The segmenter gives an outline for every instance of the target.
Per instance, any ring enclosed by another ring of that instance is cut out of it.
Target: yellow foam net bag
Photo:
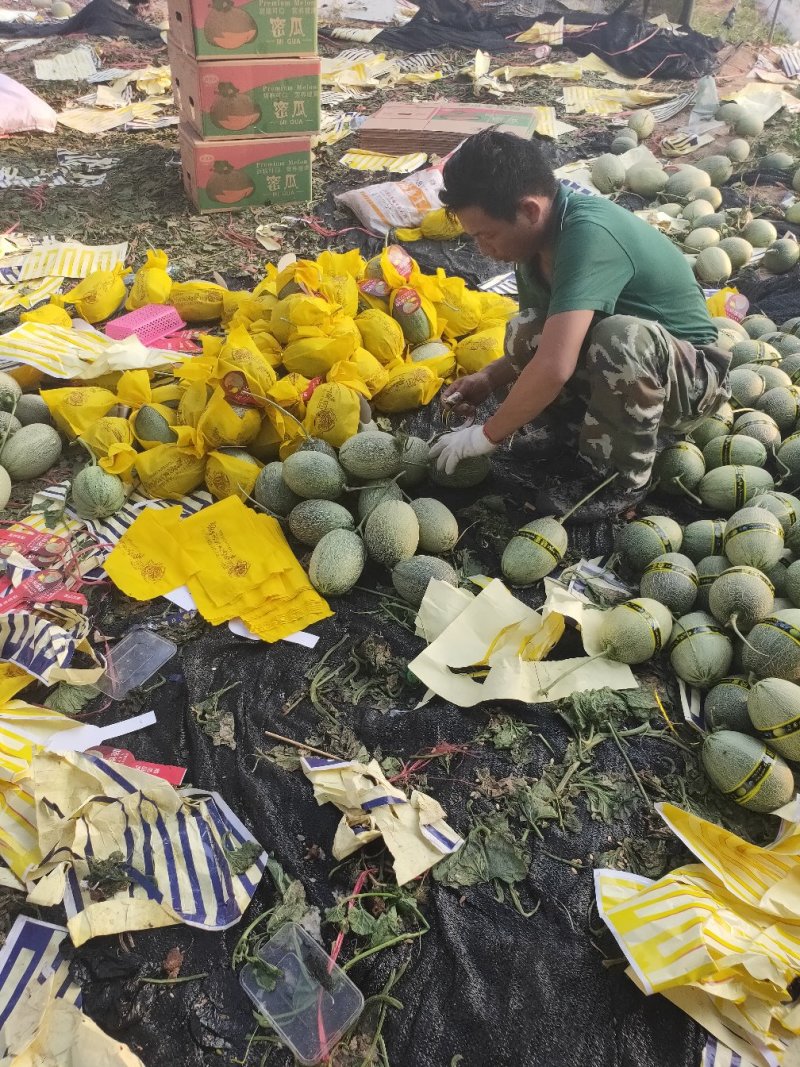
[[[65,296],[65,302],[73,305],[79,316],[91,324],[106,320],[120,307],[127,295],[123,277],[130,273],[130,268],[124,268],[118,263],[112,270],[99,270],[91,273],[85,278]]]
[[[198,456],[195,448],[183,446],[179,444],[160,444],[136,456],[135,469],[140,479],[142,491],[149,497],[170,499],[180,497],[194,490],[203,483],[206,459]]]
[[[169,302],[187,323],[200,323],[220,320],[222,316],[226,289],[218,284],[195,280],[182,283],[173,283],[170,293]]]
[[[358,431],[360,411],[359,394],[347,385],[332,382],[319,385],[314,391],[308,403],[304,425],[310,435],[321,439],[338,448]]]
[[[335,363],[353,355],[358,345],[358,340],[351,334],[339,337],[306,337],[288,344],[283,353],[283,363],[288,371],[298,373],[309,378],[324,377]]]
[[[168,258],[165,252],[160,250],[147,250],[145,263],[135,274],[132,286],[125,304],[127,311],[136,310],[149,304],[167,304],[173,283],[168,271]]]
[[[466,374],[472,374],[482,369],[490,363],[504,355],[505,325],[488,328],[473,334],[463,339],[456,345],[455,352],[456,361],[461,371]]]
[[[130,414],[130,422],[134,437],[142,448],[149,449],[163,443],[173,443],[177,438],[177,431],[173,429],[177,421],[176,411],[161,404],[147,404]]]
[[[264,357],[245,327],[235,327],[228,335],[218,354],[215,374],[212,381],[220,381],[227,372],[238,371],[245,375],[248,390],[257,396],[264,396],[277,379],[274,369]]]
[[[21,313],[19,317],[20,322],[31,322],[62,327],[68,329],[72,327],[72,319],[64,307],[64,298],[58,295],[53,295],[48,303],[32,310]]]
[[[232,404],[226,399],[224,391],[218,387],[213,393],[205,409],[198,420],[197,431],[203,448],[208,452],[223,446],[245,446],[255,438],[260,428],[262,416],[257,408]]]
[[[413,410],[430,402],[444,383],[442,378],[437,375],[429,368],[423,365],[405,364],[391,372],[387,384],[374,398],[373,402],[378,411],[385,413],[395,413]]]
[[[456,373],[457,367],[455,355],[451,347],[443,342],[437,341],[432,341],[419,346],[411,351],[411,361],[416,365],[424,366],[431,370],[434,374],[444,379],[448,379]]]
[[[128,419],[111,416],[105,416],[96,420],[79,438],[91,451],[97,459],[100,467],[108,473],[115,474],[126,480],[130,480],[132,469],[138,454],[134,446],[134,437]]]
[[[475,291],[474,295],[480,305],[481,315],[478,330],[486,329],[491,326],[505,323],[520,312],[518,302],[509,297],[494,293]]]
[[[236,325],[248,326],[251,322],[261,318],[265,312],[261,301],[246,290],[240,291],[225,291],[222,298],[223,306],[221,320],[224,327],[230,329]]]
[[[249,453],[239,449],[212,451],[207,457],[205,472],[205,483],[210,493],[218,500],[234,495],[243,500],[251,494],[262,465],[255,461]]]
[[[401,326],[387,313],[379,309],[368,309],[357,316],[354,320],[362,339],[362,346],[383,364],[388,364],[403,355],[406,347],[406,342]]]
[[[322,274],[335,277],[349,275],[356,280],[363,278],[366,262],[358,249],[354,248],[344,253],[327,250],[320,253],[316,261]]]
[[[69,387],[42,391],[41,395],[47,406],[57,428],[68,436],[73,438],[81,435],[88,431],[96,420],[106,415],[109,410],[117,404],[117,397],[110,391],[102,388],[86,386],[84,387]]]

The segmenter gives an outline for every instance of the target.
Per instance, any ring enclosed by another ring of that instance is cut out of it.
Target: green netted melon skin
[[[744,669],[760,678],[775,677],[794,682],[800,681],[800,610],[796,609],[777,610],[755,625],[748,636],[748,644],[743,648],[742,661]]]
[[[591,165],[590,170],[592,181],[598,191],[604,194],[611,194],[622,188],[626,177],[625,165],[617,155],[607,153],[596,158]]]
[[[681,615],[690,611],[696,600],[698,585],[697,570],[690,558],[680,553],[666,553],[657,557],[646,566],[640,581],[640,591],[642,595],[662,603],[675,615]]]
[[[753,220],[746,225],[742,231],[741,236],[755,248],[766,248],[776,240],[778,236],[775,226],[767,220],[759,218]],[[774,323],[762,331],[774,330],[775,326]],[[749,335],[756,337],[760,334],[752,334],[748,328]],[[763,316],[753,316],[761,318]]]
[[[334,500],[340,497],[345,487],[345,474],[338,462],[326,454],[315,451],[298,451],[289,456],[283,463],[282,475],[286,486],[300,497],[307,499],[325,499]]]
[[[567,548],[568,538],[563,525],[553,518],[545,517],[524,525],[508,543],[501,559],[501,568],[504,576],[509,583],[517,587],[525,587],[533,584],[549,574],[560,563]]]
[[[451,511],[439,501],[433,498],[420,497],[412,501],[410,505],[416,516],[419,526],[419,548],[422,552],[436,555],[453,550],[458,540],[459,532],[457,520]]]
[[[651,111],[643,109],[634,112],[629,116],[627,124],[630,129],[633,130],[639,139],[645,139],[651,135],[655,126],[655,118]]]
[[[682,551],[695,565],[706,557],[722,554],[725,520],[719,519],[701,519],[689,524],[684,528],[683,535]]]
[[[736,629],[743,634],[749,631],[755,623],[769,614],[774,609],[774,588],[768,577],[761,571],[754,567],[746,566],[734,566],[724,572],[712,584],[709,591],[709,610],[716,620],[724,626],[736,625]]]
[[[672,495],[683,495],[687,490],[691,492],[695,488],[707,470],[703,454],[697,446],[688,441],[681,441],[667,446],[657,458],[654,473],[662,490]]]
[[[762,266],[767,270],[773,273],[785,273],[791,270],[797,263],[800,258],[800,247],[796,241],[786,237],[775,241],[769,246],[762,260]]]
[[[283,479],[283,463],[279,461],[274,461],[265,465],[258,474],[253,490],[253,496],[256,502],[273,514],[284,517],[301,501],[301,497],[288,488]]]
[[[686,197],[695,190],[705,187],[709,187],[712,183],[709,175],[695,166],[685,165],[669,177],[665,187],[666,194],[670,196]]]
[[[54,465],[61,455],[62,449],[61,439],[54,427],[41,424],[33,424],[21,428],[7,440],[0,456],[0,461],[13,482],[40,477]]]
[[[378,504],[386,500],[403,500],[403,494],[397,482],[388,482],[379,480],[374,484],[367,484],[359,491],[357,508],[359,520],[363,521]]]
[[[625,173],[625,183],[631,191],[647,198],[653,198],[664,189],[667,181],[667,174],[658,166],[645,163],[635,164]]]
[[[708,508],[721,513],[731,514],[746,504],[758,491],[774,489],[773,479],[765,470],[749,465],[726,465],[710,471],[704,476],[697,488],[697,494]]]
[[[336,461],[338,455],[336,449],[326,441],[315,437],[304,438],[297,451],[311,451],[321,453],[328,456]]]
[[[756,682],[749,692],[747,704],[750,721],[758,736],[768,745],[785,758],[795,761],[800,760],[800,686],[783,679],[768,678]]]
[[[10,410],[14,405],[19,403],[22,395],[22,389],[18,382],[10,375],[4,372],[0,372],[0,410]]]
[[[748,711],[748,697],[751,686],[749,679],[742,675],[734,675],[723,678],[707,692],[703,704],[703,711],[706,727],[712,730],[728,729],[748,733],[753,730]]]
[[[177,441],[177,434],[163,414],[149,405],[143,405],[134,416],[133,425],[135,435],[140,442],[173,443]]]
[[[717,248],[727,254],[732,265],[733,270],[737,271],[749,263],[753,253],[753,248],[751,244],[743,238],[734,236],[722,238]]]
[[[126,498],[125,488],[121,479],[115,475],[107,473],[99,467],[93,465],[83,468],[73,479],[71,490],[71,498],[74,509],[78,516],[85,519],[100,519],[109,517],[121,508]]]
[[[792,603],[796,607],[800,608],[800,560],[796,560],[788,566],[786,574],[786,594]]]
[[[644,663],[662,650],[669,636],[672,617],[668,607],[651,598],[639,597],[617,605],[605,613],[599,631],[598,638],[605,653],[613,660],[630,664]]]
[[[398,480],[398,485],[403,489],[411,489],[422,483],[426,477],[428,468],[430,448],[427,442],[419,437],[409,436],[401,444],[401,467],[402,473]]]
[[[615,549],[633,569],[641,572],[645,566],[658,556],[666,552],[676,552],[680,550],[682,542],[682,530],[678,523],[667,516],[649,516],[637,519],[623,527],[616,536]]]
[[[389,567],[394,567],[397,563],[414,555],[417,549],[419,540],[419,524],[411,506],[403,501],[384,501],[371,512],[364,527],[364,540],[369,556],[377,562]]]
[[[714,414],[706,417],[691,430],[691,440],[702,450],[708,442],[716,437],[729,434],[732,428],[734,419],[734,412],[729,404],[724,403]]]
[[[720,730],[707,736],[703,744],[702,755],[703,764],[708,777],[720,792],[747,809],[764,813],[775,811],[790,801],[794,793],[794,780],[791,770],[779,755],[771,750],[761,741],[745,734],[730,730]]]
[[[725,251],[716,246],[702,249],[695,263],[695,272],[700,279],[708,284],[717,284],[730,278],[734,269],[731,259]]]
[[[687,683],[701,689],[710,688],[729,672],[733,659],[733,642],[713,616],[704,611],[694,611],[677,619],[671,633],[668,650],[670,662],[677,676]]]
[[[422,601],[429,583],[433,579],[444,581],[453,586],[458,586],[458,577],[454,569],[445,561],[433,556],[419,555],[399,562],[392,568],[392,582],[395,589],[401,597],[414,607],[418,607]]]
[[[289,513],[288,522],[292,535],[303,544],[312,547],[316,546],[323,536],[334,529],[353,530],[355,524],[352,516],[348,510],[335,501],[324,500],[303,500]]]
[[[366,561],[366,552],[364,544],[360,537],[353,531],[341,529],[335,529],[324,535],[313,550],[309,566],[309,579],[316,590],[324,597],[343,595],[353,588],[360,577]]]
[[[22,425],[28,425],[36,423],[48,424],[52,422],[49,410],[43,398],[37,394],[24,394],[18,398],[14,414]]]
[[[705,447],[702,453],[706,467],[709,471],[725,465],[748,465],[758,467],[763,465],[767,458],[767,450],[764,444],[755,438],[744,434],[730,434],[712,439]]]
[[[448,474],[431,462],[429,468],[429,476],[434,483],[445,488],[461,489],[474,487],[484,480],[490,472],[491,464],[488,455],[466,458],[458,464],[453,472]]]
[[[795,385],[781,385],[769,389],[757,402],[758,409],[769,415],[775,422],[781,435],[791,434],[800,416],[800,389]]]
[[[398,440],[392,435],[379,430],[355,434],[343,443],[339,451],[339,462],[347,473],[357,478],[373,480],[383,478],[391,478],[400,473],[404,465]]]
[[[752,407],[766,391],[766,386],[762,378],[756,373],[755,369],[744,366],[740,366],[731,371],[729,377],[729,382],[731,393],[731,402],[737,407]]]
[[[784,544],[783,528],[777,518],[768,510],[757,507],[746,507],[733,514],[726,525],[724,540],[724,552],[734,565],[755,567],[762,570],[774,565],[780,559]]]

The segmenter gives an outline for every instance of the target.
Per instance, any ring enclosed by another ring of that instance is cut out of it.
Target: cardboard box
[[[182,118],[206,139],[226,139],[250,137],[289,136],[318,133],[320,123],[320,59],[312,58],[196,61],[172,45],[170,51],[173,87]]]
[[[311,200],[311,141],[309,137],[211,141],[201,140],[189,125],[181,124],[179,134],[183,181],[187,194],[201,213],[235,210],[251,207],[287,204]]]
[[[531,138],[536,130],[537,116],[532,108],[482,104],[465,104],[450,102],[429,103],[387,103],[366,119],[358,130],[358,144],[360,148],[386,153],[400,153],[412,151],[434,152],[444,154],[452,150],[467,136],[493,126],[503,131],[525,138]]]
[[[317,15],[316,0],[168,0],[170,33],[178,47],[196,59],[308,56],[317,54]]]

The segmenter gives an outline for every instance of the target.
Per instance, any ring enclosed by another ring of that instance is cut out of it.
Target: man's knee
[[[522,311],[508,322],[506,329],[504,348],[505,354],[517,370],[521,371],[531,359],[535,350],[538,345],[543,326],[541,318],[535,310],[528,309]]]

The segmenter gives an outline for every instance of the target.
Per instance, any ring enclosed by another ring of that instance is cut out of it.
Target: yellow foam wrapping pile
[[[250,510],[236,495],[231,495],[183,520],[180,506],[161,509],[144,509],[107,557],[105,569],[116,586],[135,600],[149,600],[181,586],[187,586],[200,614],[214,626],[240,617],[252,632],[265,641],[277,641],[333,614],[325,601],[317,594],[291,550],[276,520]]]
[[[230,291],[215,282],[172,282],[165,252],[152,249],[137,271],[126,302],[127,309],[169,302],[187,323],[204,329],[201,353],[165,370],[132,370],[104,376],[88,385],[42,392],[59,430],[80,439],[94,454],[100,466],[156,497],[177,497],[205,485],[216,498],[250,495],[261,464],[289,456],[309,434],[338,448],[358,430],[368,403],[378,412],[397,415],[429,403],[447,381],[475,371],[502,355],[502,334],[518,307],[511,298],[470,290],[462,278],[448,276],[443,269],[426,276],[403,248],[392,244],[367,263],[357,249],[344,253],[325,251],[316,258],[266,266],[263,278],[249,291]],[[91,274],[65,298],[94,322],[114,311],[124,298],[122,272],[118,269]],[[63,311],[55,304],[48,315]]]
[[[595,878],[598,909],[629,961],[628,975],[648,994],[660,992],[704,1026],[748,1067],[773,1067],[797,1062],[800,1045],[800,1015],[791,990],[800,975],[800,800],[796,799],[774,813],[783,820],[775,842],[765,847],[757,846],[716,825],[668,803],[656,806],[666,824],[694,854],[699,862],[676,869],[656,881],[617,870],[597,870]]]

